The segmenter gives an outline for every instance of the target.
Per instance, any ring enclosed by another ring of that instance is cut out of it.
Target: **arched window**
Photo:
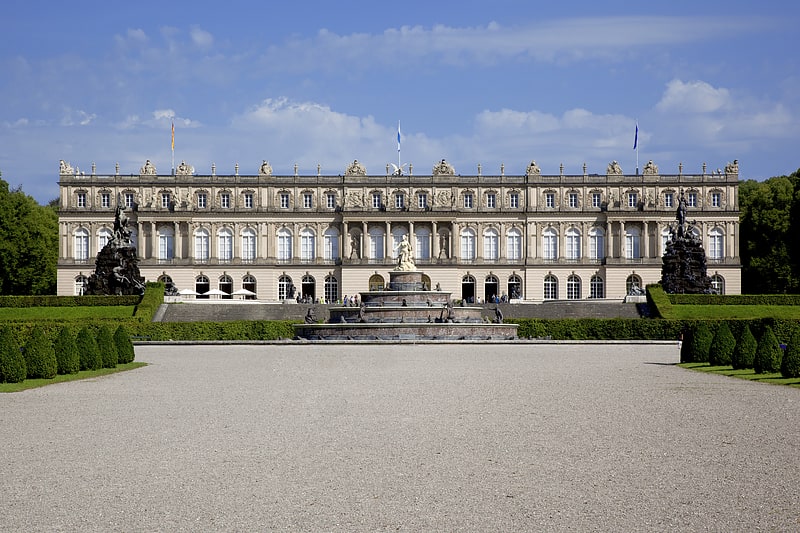
[[[340,256],[339,251],[339,231],[334,227],[328,227],[323,234],[323,252],[325,261],[334,261],[338,260]]]
[[[581,256],[581,234],[575,227],[569,227],[565,234],[566,258],[569,260],[579,260]]]
[[[385,234],[382,228],[378,227],[369,228],[369,259],[376,260],[381,260],[385,257],[384,246],[384,238]]]
[[[590,248],[589,252],[591,260],[600,261],[605,258],[605,233],[603,229],[598,227],[593,227],[589,232],[589,244]]]
[[[233,238],[233,234],[231,230],[227,228],[223,228],[218,231],[218,257],[221,263],[227,263],[231,261],[233,257],[233,248],[232,244]]]
[[[292,278],[286,275],[281,275],[278,280],[278,300],[285,300],[291,297],[294,297],[294,286],[292,280]]]
[[[724,258],[724,233],[722,229],[718,227],[714,227],[709,234],[709,242],[708,255],[709,259],[720,261]]]
[[[373,274],[368,281],[368,286],[370,291],[380,291],[384,290],[385,284],[385,280],[381,275],[377,274]]]
[[[671,239],[671,233],[669,228],[664,228],[661,232],[661,255],[663,256],[664,253],[666,253],[667,247]]]
[[[600,299],[605,297],[604,294],[604,282],[603,278],[598,275],[592,275],[590,282],[590,298]]]
[[[242,282],[242,288],[249,291],[255,293],[257,292],[256,288],[257,286],[255,277],[249,274],[248,274],[243,277]],[[256,299],[256,295],[254,294],[252,295],[246,295],[244,299]]]
[[[251,228],[245,228],[242,232],[241,236],[242,240],[241,251],[241,258],[244,263],[251,263],[256,259],[257,249],[256,245],[257,239],[255,230]]]
[[[221,299],[232,299],[233,285],[233,279],[228,275],[224,275],[219,278],[219,288],[222,292],[227,293]]]
[[[207,299],[210,297],[206,294],[210,289],[210,283],[209,278],[204,275],[201,275],[196,278],[195,285],[195,292],[199,293],[195,298],[202,299]]]
[[[102,250],[113,238],[113,234],[111,230],[107,228],[101,228],[98,233],[98,250]]]
[[[301,261],[308,262],[314,261],[315,257],[316,235],[313,229],[305,227],[300,231]]]
[[[496,261],[499,257],[499,233],[493,228],[488,228],[484,231],[483,238],[483,252],[484,260],[491,261]]]
[[[474,276],[467,274],[462,279],[461,287],[462,287],[461,293],[462,299],[470,303],[474,303],[475,295],[475,286],[476,282]]]
[[[723,277],[717,274],[710,278],[711,282],[711,286],[714,291],[718,294],[725,294],[725,281]]]
[[[551,227],[544,230],[543,235],[543,259],[546,261],[556,261],[558,257],[558,233]]]
[[[338,281],[336,277],[332,275],[328,275],[325,279],[325,284],[324,289],[326,302],[331,303],[337,302],[339,298],[339,294]]]
[[[431,258],[430,245],[431,240],[430,238],[431,234],[429,229],[423,227],[415,230],[415,246],[414,255],[415,259],[427,260]]]
[[[292,258],[292,232],[286,228],[280,228],[277,233],[277,257],[278,261],[290,261]]]
[[[204,228],[199,228],[194,235],[195,244],[194,249],[194,258],[196,262],[208,262],[210,254],[209,247],[209,232]]]
[[[76,295],[84,295],[88,281],[88,277],[80,275],[75,278],[74,293]]]
[[[544,300],[553,300],[558,299],[558,281],[556,277],[549,273],[544,279]]]
[[[305,299],[309,302],[313,302],[316,297],[316,281],[314,277],[309,274],[303,276],[301,283],[301,289],[300,296]]]
[[[86,262],[89,258],[89,232],[84,228],[78,228],[74,234],[74,258],[76,262]]]
[[[499,282],[497,277],[493,275],[490,275],[486,277],[484,285],[484,302],[496,302],[500,297]]]
[[[162,225],[157,228],[158,238],[158,257],[159,261],[171,261],[174,256],[174,228],[170,225]]]
[[[522,281],[520,276],[516,275],[511,275],[508,280],[508,294],[511,299],[522,299]]]
[[[522,236],[520,230],[516,228],[510,228],[507,233],[507,238],[506,255],[508,260],[517,261],[522,259]]]
[[[567,281],[567,299],[581,299],[581,281],[579,277],[575,274],[568,276]]]
[[[642,281],[640,277],[635,274],[631,274],[626,280],[626,294],[631,294],[638,291],[642,289]]]
[[[641,257],[640,242],[640,229],[633,227],[625,229],[625,249],[626,259],[637,259]]]
[[[473,261],[476,256],[476,251],[475,247],[476,235],[474,230],[470,228],[466,228],[461,233],[461,261]]]

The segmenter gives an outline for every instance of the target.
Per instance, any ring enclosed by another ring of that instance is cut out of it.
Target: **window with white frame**
[[[552,275],[547,275],[544,279],[544,300],[554,300],[558,298],[558,282],[556,277]]]
[[[569,207],[574,209],[579,207],[579,204],[578,193],[574,192],[570,192],[568,195],[568,203]]]
[[[422,259],[426,260],[431,258],[430,250],[431,234],[429,230],[423,227],[415,229],[415,242],[414,257],[417,259]]]
[[[723,277],[717,274],[710,277],[711,283],[711,288],[718,294],[725,294],[725,282]]]
[[[722,229],[718,227],[714,227],[709,234],[709,246],[708,257],[713,260],[721,260],[724,256],[724,233]]]
[[[581,282],[580,278],[576,275],[572,274],[573,275],[568,276],[566,290],[567,288],[567,299],[577,300],[581,298]]]
[[[598,275],[592,275],[590,282],[590,293],[589,298],[604,298],[604,281],[602,277]]]
[[[301,260],[307,262],[313,261],[315,258],[315,252],[316,236],[314,231],[309,228],[303,228],[300,232],[300,248]]]
[[[98,250],[102,250],[113,238],[113,232],[107,228],[101,228],[98,233]]]
[[[336,261],[339,257],[339,231],[333,227],[328,227],[323,234],[323,256],[325,261]]]
[[[597,261],[605,258],[605,233],[603,229],[598,227],[593,227],[589,232],[589,255],[590,259]]]
[[[253,193],[244,193],[243,197],[244,201],[244,208],[248,209],[252,209],[253,207]]]
[[[565,236],[565,253],[566,259],[574,261],[580,259],[581,255],[581,234],[576,228],[572,227],[567,229]]]
[[[628,200],[628,207],[633,208],[637,207],[638,205],[638,193],[636,192],[628,192],[627,196]]]
[[[280,228],[277,233],[277,259],[280,261],[288,261],[292,259],[292,233],[286,228]]]
[[[84,262],[88,260],[89,256],[89,231],[83,228],[79,228],[74,235],[74,259],[78,262]]]
[[[77,205],[78,208],[83,208],[87,207],[87,194],[84,192],[78,192],[76,197]]]
[[[280,208],[283,209],[288,209],[290,205],[290,202],[289,193],[285,192],[281,192],[279,196]]]
[[[664,204],[665,208],[672,208],[674,204],[674,194],[671,192],[665,192],[664,195]]]
[[[233,234],[231,230],[227,228],[221,228],[218,233],[218,257],[220,261],[226,263],[231,261],[233,257]]]
[[[197,196],[197,206],[199,209],[203,209],[207,208],[207,194],[205,193],[198,193]]]
[[[543,241],[542,243],[543,259],[547,261],[555,261],[558,256],[558,233],[552,228],[547,228],[543,233],[542,237]]]
[[[508,260],[512,260],[514,261],[521,260],[522,256],[522,236],[520,230],[516,228],[510,228],[507,233],[506,255]]]
[[[695,192],[689,192],[686,197],[686,199],[687,207],[697,207],[697,193]]]
[[[309,209],[313,207],[313,196],[311,192],[304,192],[303,195],[303,207],[307,209]]]
[[[220,207],[224,209],[227,209],[231,207],[230,197],[230,193],[221,193],[220,196]]]
[[[463,198],[463,204],[464,208],[472,208],[473,206],[473,194],[471,193],[464,193]]]
[[[519,193],[515,192],[513,192],[509,194],[509,207],[513,209],[519,208]]]
[[[489,228],[484,231],[483,240],[483,254],[484,260],[491,261],[496,261],[499,257],[499,233],[493,228]]]
[[[125,193],[124,196],[125,207],[128,208],[133,208],[135,203],[135,197],[134,193]]]
[[[395,208],[399,209],[403,209],[405,206],[405,196],[403,193],[397,192],[399,193],[395,193]]]
[[[555,193],[549,192],[545,194],[545,207],[549,209],[555,208]]]
[[[170,208],[171,196],[172,195],[168,192],[162,192],[161,195],[161,207],[165,209],[166,209]]]
[[[338,301],[339,297],[339,289],[338,280],[334,275],[329,275],[325,277],[324,286],[324,296],[327,303],[334,303]]]
[[[101,207],[104,208],[109,208],[111,205],[111,197],[110,193],[106,192],[102,192],[100,197],[101,203]]]
[[[161,226],[157,228],[158,238],[158,259],[161,261],[171,261],[174,257],[174,228],[170,226]]]
[[[79,296],[84,295],[88,281],[88,277],[81,275],[75,278],[74,294]]]
[[[256,257],[256,232],[251,228],[245,228],[242,232],[241,258],[243,262],[250,263],[254,261]]]
[[[487,208],[491,209],[496,208],[496,194],[494,193],[488,193],[486,196]]]
[[[194,260],[198,262],[207,262],[210,256],[209,238],[209,234],[207,230],[202,227],[195,232]]]
[[[418,204],[418,208],[421,209],[426,209],[428,206],[428,198],[427,193],[421,192],[417,194]]]
[[[384,246],[384,239],[385,235],[383,229],[376,227],[369,229],[369,258],[375,260],[383,260],[385,255]]]
[[[470,228],[466,228],[460,233],[461,245],[461,261],[473,261],[476,256],[476,235],[474,230]]]
[[[592,192],[591,195],[592,208],[600,208],[602,202],[601,198],[601,193],[597,192]]]
[[[372,195],[372,207],[376,209],[378,209],[382,207],[382,196],[380,192],[373,192]]]
[[[640,232],[638,228],[626,228],[625,233],[625,251],[626,259],[636,259],[641,258],[640,241]]]
[[[328,209],[334,209],[336,206],[336,195],[333,193],[326,193],[326,205]]]
[[[711,206],[715,208],[717,208],[721,207],[721,193],[719,192],[712,192],[711,195]]]
[[[664,228],[661,232],[661,245],[660,252],[662,256],[666,251],[668,245],[671,239],[671,233],[669,228]]]

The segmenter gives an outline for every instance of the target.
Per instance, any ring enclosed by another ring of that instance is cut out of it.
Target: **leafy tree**
[[[759,340],[754,359],[754,371],[758,374],[779,372],[781,367],[782,351],[778,341],[771,327],[767,325],[763,334]]]
[[[51,207],[38,205],[33,198],[24,194],[20,188],[10,190],[7,182],[0,178],[0,293],[8,295],[55,294],[56,286],[56,273],[58,254],[58,219],[57,210]]]
[[[80,368],[80,359],[76,344],[76,340],[74,334],[69,326],[64,326],[61,329],[54,345],[58,366],[58,374],[68,374],[77,373]]]
[[[718,366],[731,365],[731,357],[736,345],[736,341],[726,321],[721,322],[714,335],[709,351],[709,361],[711,365]]]
[[[757,347],[757,342],[748,325],[745,325],[733,351],[731,358],[731,363],[734,369],[744,369],[753,367],[755,354]]]
[[[107,325],[104,325],[99,328],[97,339],[97,343],[101,353],[103,365],[104,368],[115,368],[118,362],[118,352],[111,331]]]
[[[713,336],[706,323],[701,321],[693,330],[690,339],[690,345],[689,350],[692,356],[692,362],[709,362],[709,352]]]
[[[795,378],[800,377],[800,327],[795,327],[794,331],[789,341],[786,351],[783,356],[780,370],[783,377],[790,378]]]
[[[57,374],[58,366],[55,351],[52,343],[41,327],[37,325],[33,328],[25,345],[24,354],[26,362],[27,374],[27,378],[38,378],[51,379]]]
[[[123,325],[119,325],[114,334],[114,340],[117,350],[119,363],[122,364],[133,362],[135,357],[134,346],[127,331]]]
[[[0,331],[0,382],[16,383],[24,381],[27,373],[25,360],[18,343],[9,326],[4,326]]]
[[[80,370],[96,370],[102,368],[103,362],[101,354],[94,336],[88,327],[84,327],[78,333],[76,339],[76,344],[80,359]]]

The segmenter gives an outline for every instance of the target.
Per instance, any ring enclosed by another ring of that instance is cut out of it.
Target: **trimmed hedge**
[[[11,330],[7,325],[0,329],[0,382],[17,383],[22,381],[26,378],[27,372],[25,359],[20,349],[20,345],[17,341]]]
[[[99,296],[95,295],[89,296],[61,296],[48,295],[44,296],[0,296],[0,307],[11,308],[44,307],[72,307],[95,306],[136,306],[141,300],[141,296]]]
[[[76,339],[76,345],[80,360],[80,370],[96,370],[102,368],[103,365],[102,356],[96,342],[94,334],[90,331],[88,327],[84,327],[78,333]]]
[[[745,325],[741,334],[740,334],[731,357],[731,364],[734,369],[742,369],[753,368],[754,359],[757,346],[757,342],[751,331],[749,325]]]
[[[97,340],[98,347],[101,353],[102,364],[103,368],[115,368],[118,363],[118,355],[116,345],[110,329],[107,325],[102,325],[98,331]]]
[[[736,345],[736,340],[731,331],[727,322],[721,322],[714,335],[709,351],[709,363],[713,366],[725,366],[731,364],[731,357]]]
[[[713,335],[708,325],[705,321],[703,321],[698,323],[697,327],[692,332],[690,340],[690,351],[692,355],[692,362],[709,362],[709,353],[712,341],[713,341]]]
[[[134,312],[134,317],[141,322],[151,322],[157,310],[164,301],[164,296],[165,284],[162,282],[147,282],[145,292],[137,306]]]
[[[118,363],[123,364],[133,362],[135,355],[134,346],[126,329],[122,324],[115,330],[113,338],[117,352],[118,358]]]
[[[778,342],[771,328],[767,326],[758,342],[754,360],[754,370],[756,374],[771,373],[775,373],[780,371],[782,359],[782,351]]]
[[[24,355],[26,362],[26,378],[34,378],[50,379],[56,376],[58,368],[53,342],[47,337],[41,327],[35,327],[24,347]]]
[[[669,302],[674,305],[770,305],[793,306],[800,305],[800,295],[792,294],[765,294],[759,295],[739,294],[727,295],[705,294],[669,294],[666,295]]]
[[[65,325],[60,329],[54,345],[57,361],[58,374],[71,374],[79,372],[80,368],[80,360],[75,337],[71,328]]]
[[[788,378],[795,378],[800,377],[800,328],[798,328],[791,337],[783,357],[780,370],[783,377]]]

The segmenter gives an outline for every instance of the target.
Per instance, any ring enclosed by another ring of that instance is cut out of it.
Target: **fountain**
[[[711,281],[707,274],[706,256],[700,240],[690,228],[697,222],[687,223],[686,218],[686,203],[682,191],[676,214],[677,225],[670,228],[670,238],[662,259],[662,286],[665,292],[691,294],[712,293]]]
[[[409,242],[405,236],[399,245],[398,266],[389,272],[390,282],[386,288],[359,293],[359,305],[331,307],[328,322],[316,323],[311,311],[306,317],[306,323],[294,325],[296,337],[312,340],[384,340],[388,341],[407,340],[507,340],[516,338],[517,324],[503,324],[500,309],[496,309],[493,321],[482,316],[483,307],[460,305],[455,307],[450,293],[439,289],[432,290],[423,282],[424,273],[416,269]]]

